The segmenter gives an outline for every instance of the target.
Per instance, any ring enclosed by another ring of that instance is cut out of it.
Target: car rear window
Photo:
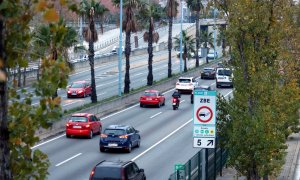
[[[213,71],[213,69],[205,68],[204,67],[204,72],[209,72]]]
[[[232,72],[233,71],[229,70],[221,69],[223,70],[218,70],[218,75],[220,75],[231,76]]]
[[[145,91],[144,96],[156,96],[156,93],[154,92],[146,92]]]
[[[84,87],[84,84],[80,83],[73,83],[71,86],[71,88],[80,88]]]
[[[126,131],[122,129],[105,129],[104,134],[111,135],[117,135],[117,136],[126,134]]]
[[[121,169],[116,167],[96,167],[94,175],[92,179],[95,180],[119,180],[121,177]]]
[[[79,116],[72,116],[70,120],[72,122],[88,122],[88,118],[87,117]]]
[[[179,79],[179,83],[190,83],[191,81],[191,79]]]

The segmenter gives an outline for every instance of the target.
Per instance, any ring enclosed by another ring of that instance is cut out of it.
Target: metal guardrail
[[[184,180],[182,179],[188,180],[211,180],[216,179],[218,173],[220,173],[220,177],[222,174],[222,169],[225,165],[227,160],[228,152],[217,145],[217,147],[213,149],[202,149],[197,153],[190,159],[185,163],[185,178],[178,178],[179,176],[179,171],[174,172],[170,175],[168,180]],[[203,158],[207,158],[206,164],[206,178],[202,179],[202,168],[205,167],[203,163]],[[207,157],[203,157],[203,151],[207,151],[206,152]]]

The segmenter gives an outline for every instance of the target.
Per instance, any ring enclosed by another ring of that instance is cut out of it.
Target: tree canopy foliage
[[[73,43],[64,41],[69,37],[67,28],[63,24],[59,24],[59,16],[53,4],[59,2],[61,6],[66,6],[73,10],[77,9],[76,5],[70,0],[51,1],[39,0],[29,0],[25,1],[13,0],[0,0],[0,41],[0,118],[0,179],[45,179],[47,175],[47,171],[49,164],[47,156],[40,151],[30,149],[40,140],[36,135],[37,128],[49,128],[52,122],[58,119],[62,114],[60,103],[62,98],[58,97],[52,98],[53,93],[59,88],[65,87],[70,69],[67,64],[64,44]],[[35,83],[35,92],[27,92],[26,90],[18,91],[12,87],[15,82],[9,82],[10,70],[18,67],[28,67],[28,61],[41,60],[41,78]],[[34,30],[37,29],[32,22],[33,17],[40,17],[39,23],[44,24],[49,27],[50,33],[57,35],[49,37],[49,43],[44,43],[42,48],[33,46],[38,42],[33,40]],[[32,104],[31,98],[34,96],[40,97],[40,102],[36,105]],[[35,48],[41,48],[41,51],[35,51]],[[56,49],[55,53],[52,52]]]
[[[285,143],[287,136],[293,132],[298,132],[299,120],[300,97],[299,78],[299,27],[295,18],[295,12],[294,7],[289,1],[283,0],[262,1],[234,0],[216,0],[216,5],[228,15],[228,27],[226,31],[227,38],[231,48],[232,65],[234,76],[233,80],[234,84],[233,98],[226,100],[220,96],[218,99],[218,108],[219,112],[218,119],[219,135],[223,141],[225,146],[229,151],[229,163],[240,173],[244,175],[249,179],[256,179],[278,174],[283,164],[286,146]]]

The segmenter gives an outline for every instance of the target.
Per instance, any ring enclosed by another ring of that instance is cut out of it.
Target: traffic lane
[[[82,157],[88,153],[90,154],[86,156],[89,158],[85,160],[85,167],[90,167],[83,170],[82,166],[74,167],[82,162],[81,158],[76,157],[63,165],[59,166],[60,167],[52,166],[55,164],[60,164],[60,162],[51,161],[52,165],[49,170],[50,174],[50,179],[62,179],[62,176],[75,178],[80,177],[81,174],[86,174],[82,177],[87,177],[89,172],[94,165],[102,160],[116,160],[120,159],[125,160],[129,160],[133,158],[144,151],[157,141],[158,141],[172,132],[177,126],[181,124],[181,120],[186,118],[190,113],[186,114],[186,110],[182,109],[185,113],[180,112],[171,110],[171,105],[169,108],[169,113],[173,114],[173,116],[167,115],[163,116],[158,116],[152,119],[144,117],[143,119],[137,118],[131,118],[132,121],[144,121],[140,125],[136,125],[141,133],[142,140],[141,147],[133,150],[130,154],[124,153],[115,153],[113,152],[100,153],[98,143],[94,143],[90,145],[83,144],[76,148],[72,147],[71,150],[68,148],[67,152],[62,152],[62,154],[68,154],[65,158],[72,157],[71,155],[75,155],[81,153],[80,157]],[[97,157],[101,154],[99,159],[97,162],[91,161],[91,157]],[[82,148],[90,147],[90,150],[86,151],[85,149],[79,149],[79,147],[84,147]],[[54,157],[58,160],[64,162],[64,158],[60,158]],[[167,120],[173,119],[175,120],[177,117],[177,121],[170,122]],[[72,151],[77,148],[77,153]],[[90,143],[93,141],[85,141]],[[69,175],[65,175],[67,171]],[[73,170],[75,172],[69,172]],[[60,173],[60,176],[56,175]],[[52,173],[54,175],[52,178]]]
[[[145,169],[145,173],[148,180],[168,179],[170,174],[174,172],[174,165],[179,163],[184,164],[200,150],[199,148],[193,148],[193,123],[190,118],[184,120],[189,123],[177,132],[148,152],[144,155],[135,160],[139,167]]]

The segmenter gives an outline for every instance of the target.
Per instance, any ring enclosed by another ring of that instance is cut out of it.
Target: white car
[[[113,54],[118,54],[118,53],[117,50],[118,52],[118,47],[116,46],[114,46],[111,52]],[[124,46],[122,46],[122,52],[124,52]]]
[[[217,59],[218,58],[218,54],[216,50],[214,53],[214,50],[210,50],[208,54],[207,53],[207,58],[210,59]]]
[[[233,81],[232,83],[233,76],[232,69],[228,68],[217,68],[216,73],[216,87],[219,88],[223,86],[229,87],[233,87]]]
[[[191,92],[193,91],[195,86],[198,84],[194,77],[180,77],[177,82],[175,88],[177,90],[180,92],[183,91],[187,92]]]

